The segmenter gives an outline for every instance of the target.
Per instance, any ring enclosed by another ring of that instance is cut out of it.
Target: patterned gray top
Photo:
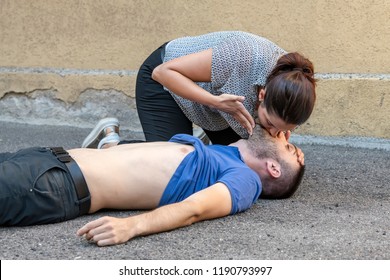
[[[176,39],[168,43],[165,51],[164,62],[189,54],[212,48],[212,63],[211,82],[197,82],[198,85],[209,92],[215,95],[220,95],[223,93],[227,93],[245,97],[244,106],[253,117],[255,117],[255,106],[257,99],[257,86],[264,86],[267,76],[272,70],[280,56],[286,53],[285,51],[270,41],[257,35],[239,31],[221,31],[194,37],[185,37]],[[248,133],[231,115],[183,98],[170,91],[170,92],[186,116],[195,124],[207,130],[216,131],[228,128],[229,126],[239,135],[243,138],[248,138]]]

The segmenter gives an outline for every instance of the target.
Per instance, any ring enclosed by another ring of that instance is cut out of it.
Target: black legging
[[[155,67],[162,64],[162,57],[166,44],[163,44],[148,57],[141,66],[138,73],[136,83],[136,102],[137,110],[145,137],[146,141],[166,141],[176,134],[183,133],[192,135],[193,131],[193,124],[185,115],[169,92],[165,90],[161,84],[152,79],[152,73]],[[207,135],[213,144],[219,144],[228,145],[242,138],[230,128],[220,131],[210,131],[204,130]]]
[[[154,69],[156,67],[162,63],[162,51],[165,47],[166,43],[151,54],[145,61],[140,68],[137,76],[136,87],[136,103],[138,115],[144,132],[146,141],[166,141],[176,134],[183,133],[192,135],[192,122],[186,117],[169,92],[165,90],[161,84],[153,80],[151,76]]]

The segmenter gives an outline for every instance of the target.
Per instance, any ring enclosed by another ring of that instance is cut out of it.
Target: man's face
[[[260,177],[264,179],[263,191],[263,195],[275,197],[286,194],[296,186],[294,178],[300,174],[302,169],[298,160],[298,149],[292,144],[287,141],[284,132],[277,133],[276,137],[272,137],[265,129],[256,126],[256,130],[252,137],[248,143],[248,147],[252,154],[257,160],[248,162],[248,166],[249,166],[258,173]],[[263,163],[266,163],[266,172],[262,163]],[[259,166],[259,160],[262,162]],[[277,183],[274,179],[278,179]],[[265,162],[261,160],[266,160]]]
[[[280,157],[286,161],[288,163],[298,168],[300,167],[300,163],[298,161],[298,148],[294,145],[288,142],[285,136],[285,132],[279,132],[274,139],[276,139],[276,141],[275,141]]]
[[[258,136],[260,138],[255,140],[257,148],[251,147],[252,150],[256,152],[256,156],[260,158],[269,158],[282,159],[289,164],[298,169],[300,166],[299,161],[298,163],[297,147],[287,141],[284,133],[280,132],[273,137],[269,133],[266,129],[262,128],[258,128],[260,132]]]

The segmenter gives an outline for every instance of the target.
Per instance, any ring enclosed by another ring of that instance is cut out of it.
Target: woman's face
[[[298,126],[294,124],[290,124],[286,123],[283,119],[274,114],[269,114],[266,108],[265,107],[263,101],[258,108],[258,117],[260,125],[270,133],[273,137],[277,136],[280,131],[284,132],[289,130],[291,131],[293,130]],[[259,93],[259,100],[263,100],[265,96],[265,92],[263,88]]]
[[[269,114],[263,104],[261,104],[258,109],[258,115],[259,121],[261,126],[267,130],[273,137],[276,137],[281,130],[282,132],[295,129],[297,125],[291,124],[289,124],[285,122],[280,118],[274,114]]]

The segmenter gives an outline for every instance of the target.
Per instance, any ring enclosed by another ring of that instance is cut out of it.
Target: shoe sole
[[[204,131],[204,130],[198,127],[195,127],[193,130],[193,136],[197,137],[198,138],[206,145],[211,145],[211,141],[210,140]]]
[[[114,118],[107,118],[100,120],[98,123],[90,133],[84,140],[81,146],[83,148],[97,148],[98,145],[101,139],[103,139],[105,136],[104,128],[111,126],[114,126],[119,127],[119,123],[118,119]]]

